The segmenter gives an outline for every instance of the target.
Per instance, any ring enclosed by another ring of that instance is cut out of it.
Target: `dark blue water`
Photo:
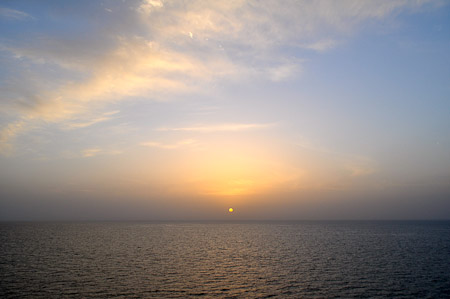
[[[118,297],[129,298],[156,297],[160,298],[205,296],[234,297],[359,297],[448,298],[450,293],[450,222],[269,222],[263,223],[0,223],[0,298]]]

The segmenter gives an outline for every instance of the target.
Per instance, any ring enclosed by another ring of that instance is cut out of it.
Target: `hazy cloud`
[[[13,148],[12,144],[11,143],[11,139],[15,137],[16,135],[20,133],[25,129],[26,123],[23,121],[18,121],[9,124],[0,130],[0,153],[5,155],[11,153]]]
[[[89,148],[81,151],[81,156],[85,158],[88,158],[93,157],[99,155],[117,155],[122,153],[122,151],[120,150],[107,150],[96,147],[94,148]]]
[[[350,171],[350,176],[355,177],[364,176],[372,174],[376,172],[375,161],[366,157],[356,157],[351,160],[352,161],[347,162],[346,167],[347,170]]]
[[[381,19],[405,9],[418,9],[430,1],[285,1],[281,6],[279,1],[204,1],[200,0],[184,2],[174,1],[145,0],[140,2],[127,2],[119,5],[130,5],[121,15],[117,15],[113,22],[107,18],[112,14],[106,13],[91,22],[91,32],[63,36],[53,33],[35,30],[36,34],[27,34],[27,39],[13,41],[6,39],[0,40],[0,47],[10,65],[7,76],[26,82],[37,81],[35,85],[21,84],[8,79],[1,87],[9,92],[0,96],[2,101],[16,104],[8,106],[8,115],[16,114],[18,120],[3,124],[1,141],[3,150],[14,136],[40,121],[59,123],[64,127],[86,127],[95,123],[108,120],[106,116],[83,122],[74,122],[98,108],[126,98],[137,97],[159,100],[165,99],[170,95],[196,92],[207,93],[213,83],[225,80],[240,82],[254,78],[263,78],[274,81],[282,81],[297,75],[301,67],[301,57],[293,57],[283,51],[287,48],[307,48],[319,51],[329,50],[336,45],[334,36],[345,37],[357,30],[358,24],[364,21]],[[8,8],[0,8],[0,16],[18,19],[29,17],[26,13]],[[186,131],[243,130],[251,127],[215,127],[211,128],[178,128]],[[88,11],[77,10],[75,23],[92,18]],[[118,22],[124,26],[104,26]],[[21,129],[12,129],[20,122]],[[72,15],[63,15],[69,21]],[[63,13],[57,9],[53,13]]]
[[[201,132],[208,133],[212,132],[235,131],[241,131],[257,129],[261,129],[268,128],[274,126],[274,124],[256,124],[258,123],[250,124],[242,124],[237,123],[233,124],[229,124],[211,125],[200,126],[188,127],[166,128],[160,128],[156,130],[161,131],[182,131]]]
[[[30,15],[24,12],[17,10],[6,8],[4,8],[0,7],[0,18],[6,18],[10,19],[21,20],[25,19],[32,18]]]
[[[91,126],[98,123],[103,122],[110,120],[114,118],[115,117],[111,117],[121,111],[109,111],[111,112],[106,112],[102,114],[102,116],[91,119],[86,121],[69,123],[67,124],[67,128],[72,129],[83,128]]]
[[[89,149],[86,149],[82,151],[82,156],[85,157],[92,157],[96,155],[101,152],[101,149],[97,148],[93,148]]]
[[[303,46],[304,48],[314,50],[319,52],[323,52],[329,50],[333,48],[338,44],[337,41],[330,39],[324,39],[326,40],[322,40],[309,44],[307,44]]]
[[[175,149],[186,146],[192,145],[197,142],[196,141],[192,139],[186,139],[188,140],[183,140],[175,143],[169,144],[158,142],[151,141],[145,142],[140,143],[141,146],[152,147],[164,149]]]

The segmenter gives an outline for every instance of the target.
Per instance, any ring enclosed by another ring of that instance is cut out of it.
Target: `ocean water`
[[[288,298],[372,297],[425,298],[450,298],[450,222],[262,222],[232,223],[113,223],[0,223],[0,298],[146,298],[150,297],[163,298],[216,297],[261,298],[271,297]]]

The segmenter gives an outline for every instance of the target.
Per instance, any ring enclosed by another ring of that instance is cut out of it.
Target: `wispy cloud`
[[[354,157],[351,161],[347,162],[346,168],[349,172],[350,170],[350,175],[353,177],[357,177],[364,176],[372,174],[376,172],[375,162],[371,159],[364,157]]]
[[[164,5],[162,1],[160,0],[143,0],[137,10],[137,11],[146,15],[147,15],[159,9],[163,8]]]
[[[0,8],[0,18],[6,18],[10,19],[21,20],[25,19],[32,18],[30,15],[22,11],[1,7]]]
[[[323,39],[325,40],[321,40],[308,44],[306,44],[302,47],[304,48],[314,50],[320,52],[324,52],[333,48],[338,44],[338,42],[332,39]]]
[[[279,1],[266,1],[263,6],[257,1],[203,1],[197,0],[185,2],[173,1],[145,0],[137,4],[117,3],[124,12],[118,21],[105,11],[105,15],[91,24],[95,27],[90,33],[68,37],[59,35],[58,31],[28,30],[23,39],[1,39],[0,47],[9,65],[7,77],[20,79],[21,85],[13,80],[5,81],[3,88],[8,91],[0,96],[1,101],[15,104],[7,106],[8,115],[16,115],[17,119],[2,125],[2,144],[8,144],[17,135],[39,122],[59,124],[63,127],[82,128],[108,120],[108,115],[86,121],[74,123],[74,119],[82,119],[100,107],[131,97],[135,97],[164,100],[170,94],[207,93],[213,83],[225,80],[239,82],[260,78],[277,82],[291,78],[300,72],[302,64],[301,57],[292,57],[292,51],[284,52],[285,48],[309,48],[318,51],[329,50],[335,46],[335,36],[345,38],[358,29],[358,24],[367,20],[380,20],[402,10],[421,7],[430,1],[405,1],[401,0],[381,1],[287,1],[280,5]],[[251,125],[231,125],[231,126],[179,128],[171,130],[208,132],[215,131],[236,131],[257,128]],[[27,13],[9,8],[0,8],[0,17],[19,19],[29,18]],[[13,129],[22,119],[21,129]],[[86,11],[83,18],[91,18],[90,13]],[[107,26],[119,22],[124,26]],[[22,82],[38,82],[30,86]],[[107,8],[116,12],[119,7]]]
[[[378,170],[377,166],[377,162],[373,159],[369,157],[356,154],[352,154],[339,152],[322,146],[319,146],[304,138],[303,138],[295,144],[305,150],[319,154],[325,157],[328,157],[336,163],[336,168],[343,169],[348,176],[353,178],[360,177],[370,175],[376,173]]]
[[[260,124],[256,123],[250,124],[243,124],[235,123],[233,124],[227,124],[211,125],[199,126],[187,127],[165,128],[160,128],[156,130],[161,131],[179,131],[202,132],[207,133],[214,132],[237,131],[241,131],[268,128],[276,125],[272,123],[264,124]]]
[[[277,66],[272,68],[268,68],[268,73],[271,80],[276,82],[283,81],[294,76],[294,74],[299,73],[301,68],[299,63],[288,63],[286,64]]]
[[[85,157],[92,157],[98,154],[102,151],[100,148],[92,148],[90,149],[86,149],[82,151],[82,156]]]
[[[107,121],[113,119],[113,117],[112,116],[120,112],[121,111],[113,111],[104,113],[103,112],[103,116],[91,119],[91,120],[80,122],[76,122],[68,123],[67,126],[70,129],[75,129],[88,127],[98,123]]]
[[[68,124],[68,127],[72,129],[77,128],[83,128],[91,126],[97,123],[106,121],[112,119],[111,117],[100,117],[87,122],[83,122],[75,123]]]
[[[122,151],[118,150],[107,150],[96,147],[95,148],[91,148],[85,149],[81,151],[81,156],[85,158],[88,158],[93,157],[99,155],[117,155],[122,153]]]
[[[176,149],[178,148],[192,145],[196,143],[196,141],[192,139],[186,139],[188,140],[184,140],[174,143],[170,144],[158,142],[151,141],[147,142],[144,142],[140,143],[141,146],[152,147],[163,149]]]
[[[11,143],[11,139],[24,130],[26,126],[26,124],[24,121],[20,120],[9,124],[7,126],[0,130],[0,153],[6,155],[11,153],[13,148],[13,146]]]
[[[106,116],[114,115],[120,113],[120,110],[115,110],[113,111],[109,111],[102,114]]]

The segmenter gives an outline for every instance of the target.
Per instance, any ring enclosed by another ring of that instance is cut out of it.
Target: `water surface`
[[[26,297],[43,298],[66,297],[76,298],[97,297],[164,297],[218,296],[223,297],[399,297],[442,298],[450,295],[450,222],[292,222],[194,223],[167,222],[153,223],[6,223],[0,224],[0,298],[21,298]]]

